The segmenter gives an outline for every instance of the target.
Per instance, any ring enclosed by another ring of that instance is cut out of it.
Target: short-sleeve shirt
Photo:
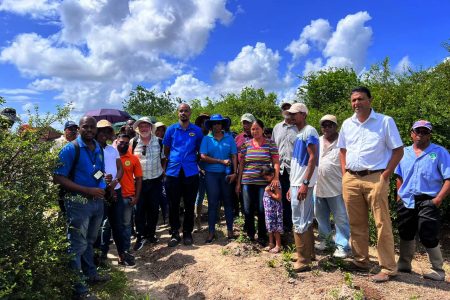
[[[261,166],[271,166],[273,159],[278,159],[279,157],[278,150],[275,143],[271,140],[265,139],[264,143],[258,147],[253,144],[253,138],[242,145],[241,150],[241,155],[244,160],[244,167],[242,177],[242,184],[266,185],[267,181],[260,175],[261,170]]]
[[[197,156],[203,136],[202,130],[197,126],[191,123],[184,130],[178,122],[168,127],[163,140],[163,145],[170,148],[170,152],[166,169],[166,175],[176,177],[178,177],[181,169],[182,168],[186,177],[197,175],[199,171],[197,163],[198,158]]]
[[[371,113],[368,119],[362,123],[357,119],[356,114],[344,121],[339,134],[338,147],[346,150],[346,164],[345,168],[353,171],[376,170],[385,169],[392,156],[392,150],[401,147],[403,143],[394,120],[390,117],[382,114],[377,113],[372,109]]]
[[[106,188],[106,183],[103,177],[98,180],[94,178],[94,174],[99,171],[105,172],[105,163],[100,146],[95,140],[95,148],[92,152],[87,145],[83,141],[80,136],[76,138],[80,149],[80,154],[78,162],[75,167],[73,182],[77,184],[85,187]],[[73,143],[67,143],[61,150],[59,154],[59,159],[62,164],[54,172],[54,174],[68,177],[75,158],[76,151]]]
[[[153,179],[157,178],[162,175],[163,171],[161,163],[161,158],[164,158],[164,155],[158,137],[152,135],[152,136],[148,145],[146,145],[141,141],[140,137],[136,137],[137,139],[137,143],[133,154],[139,158],[141,165],[143,173],[143,180]],[[132,147],[129,147],[129,152],[132,152]],[[142,155],[144,152],[144,146],[146,150],[144,155]]]
[[[135,196],[136,191],[135,190],[135,178],[142,177],[143,173],[139,159],[134,155],[129,152],[128,152],[120,157],[123,167],[124,173],[120,181],[122,188],[122,193],[123,197],[128,197]]]
[[[117,175],[117,161],[120,157],[120,155],[118,151],[113,147],[109,145],[105,145],[107,146],[104,148],[105,164],[105,173],[107,174],[111,174],[113,179],[115,179]],[[116,190],[121,188],[121,187],[120,183],[118,183],[115,188]]]
[[[211,133],[203,138],[200,149],[200,153],[216,159],[224,160],[227,159],[231,159],[231,155],[237,155],[237,148],[234,140],[231,135],[225,134],[220,141],[214,138],[214,137]],[[203,168],[208,172],[221,173],[225,172],[226,166],[222,164],[218,163],[204,163]]]
[[[285,170],[286,172],[290,173],[290,167],[293,150],[294,143],[297,135],[299,131],[296,125],[292,125],[288,124],[284,121],[275,125],[273,130],[272,137],[278,147],[280,159],[280,173],[283,174]]]
[[[342,194],[342,172],[340,160],[339,155],[340,150],[337,146],[337,139],[329,144],[328,148],[325,149],[324,137],[322,135],[319,139],[319,154],[318,175],[316,185],[316,197],[327,198],[335,197]]]
[[[450,180],[450,153],[443,147],[432,143],[417,157],[412,146],[406,147],[404,152],[404,156],[394,172],[404,180],[398,192],[406,208],[414,208],[415,204],[414,195],[426,195],[434,197],[440,192],[444,180]]]
[[[309,145],[316,145],[316,154],[318,158],[319,152],[319,136],[315,128],[309,125],[307,125],[301,129],[297,135],[296,141],[295,141],[291,164],[290,182],[291,186],[300,186],[304,180],[304,176],[306,172],[310,156],[307,150]],[[313,187],[317,180],[317,163],[312,176],[310,179],[309,187]]]

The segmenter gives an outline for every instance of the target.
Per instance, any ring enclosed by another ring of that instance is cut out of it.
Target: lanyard
[[[93,154],[94,156],[92,157],[91,153],[93,152],[89,150],[88,147],[86,147],[84,148],[87,153],[88,156],[92,164],[94,169],[96,168],[95,161],[96,163],[96,160],[95,149]]]

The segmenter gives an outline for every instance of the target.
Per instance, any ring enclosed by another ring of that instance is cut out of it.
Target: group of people
[[[320,121],[321,136],[316,129],[307,123],[308,109],[304,103],[285,104],[281,105],[283,120],[274,127],[271,139],[265,135],[263,122],[247,112],[241,118],[243,132],[235,136],[230,130],[231,119],[218,114],[199,116],[194,124],[190,122],[191,108],[185,102],[178,106],[178,122],[167,127],[146,117],[129,121],[116,138],[111,123],[104,120],[97,122],[93,117],[83,117],[78,124],[67,122],[65,128],[66,143],[59,153],[61,165],[54,173],[54,181],[64,189],[63,204],[69,223],[68,236],[73,257],[72,267],[91,283],[109,279],[96,273],[93,248],[98,241],[103,254],[107,254],[111,230],[102,224],[108,220],[119,255],[119,263],[126,266],[134,266],[134,256],[130,253],[132,228],[136,225],[135,251],[140,250],[146,242],[157,243],[156,230],[160,207],[168,207],[170,231],[169,247],[176,247],[181,241],[186,245],[192,245],[194,227],[198,228],[205,191],[208,202],[208,233],[205,244],[214,243],[221,204],[224,208],[228,239],[233,239],[233,219],[241,210],[245,219],[244,229],[249,239],[267,245],[267,251],[278,253],[281,249],[281,237],[283,233],[293,232],[296,249],[294,271],[309,271],[317,249],[323,250],[332,243],[336,249],[332,255],[340,258],[353,257],[346,266],[353,270],[369,271],[369,210],[373,215],[377,230],[377,250],[381,272],[371,277],[374,282],[384,282],[397,275],[397,271],[410,272],[415,249],[415,237],[417,233],[428,253],[432,268],[424,277],[436,280],[444,280],[443,260],[439,244],[440,215],[439,206],[450,192],[450,155],[446,149],[431,142],[432,124],[424,120],[416,121],[411,128],[412,146],[405,149],[393,118],[373,111],[371,93],[366,87],[357,87],[351,93],[350,100],[354,115],[343,122],[338,133],[339,122],[334,115],[324,115]],[[395,261],[394,242],[388,199],[390,177],[394,172],[397,176],[400,259]],[[76,291],[80,296],[88,292],[84,281],[78,281]],[[313,218],[318,221],[319,241],[314,243]],[[329,214],[333,214],[335,233],[334,238]],[[183,218],[179,207],[183,199]],[[100,243],[96,237],[101,227]]]

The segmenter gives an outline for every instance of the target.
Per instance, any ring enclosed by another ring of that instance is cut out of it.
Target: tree
[[[131,91],[128,98],[123,101],[123,109],[129,113],[135,115],[155,116],[156,117],[164,115],[169,112],[173,112],[176,108],[177,103],[181,103],[181,100],[178,98],[173,99],[170,94],[170,92],[163,93],[158,95],[154,89],[150,91],[140,85],[138,85],[135,89]]]

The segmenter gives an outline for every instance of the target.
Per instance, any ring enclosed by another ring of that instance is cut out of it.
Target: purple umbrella
[[[121,122],[126,121],[132,117],[127,113],[127,112],[116,109],[97,109],[86,112],[85,116],[90,116],[94,117],[97,121],[102,120],[107,120],[112,123]]]

